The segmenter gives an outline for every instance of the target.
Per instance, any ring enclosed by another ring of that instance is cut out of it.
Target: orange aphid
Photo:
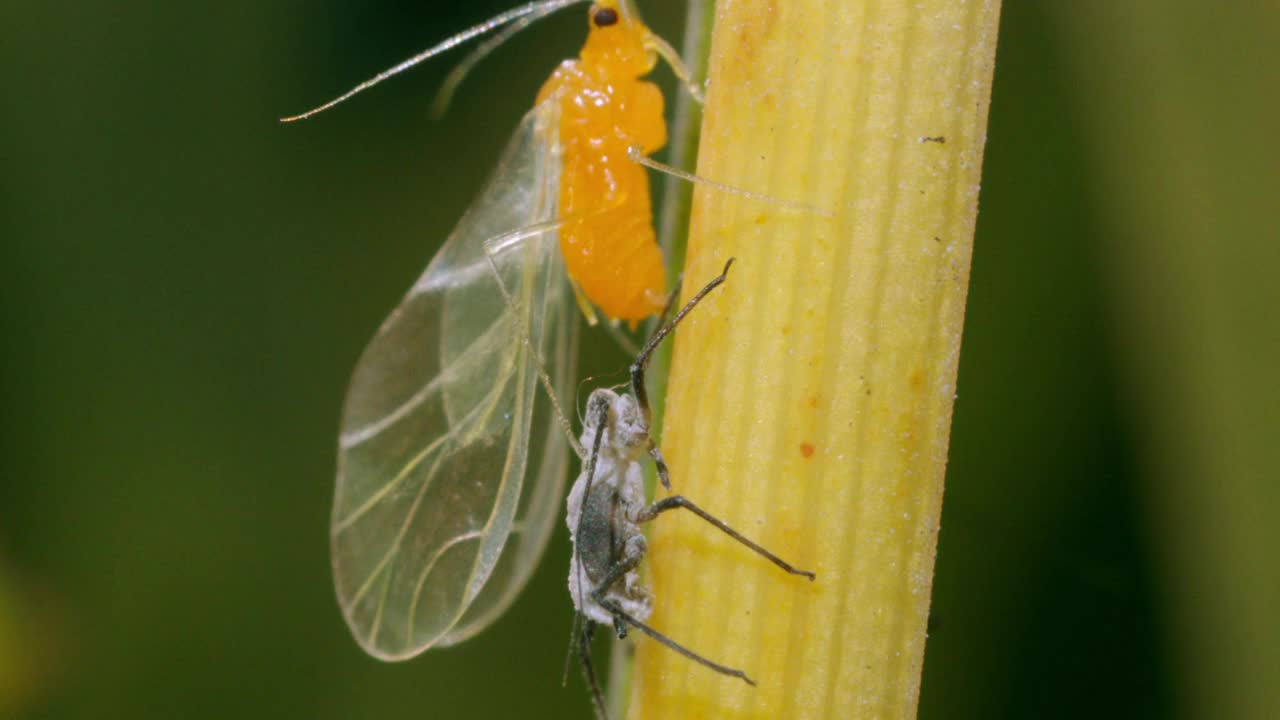
[[[578,59],[564,61],[541,88],[537,102],[556,97],[560,105],[559,139],[563,151],[558,214],[572,221],[561,229],[559,242],[569,276],[584,297],[601,309],[606,316],[634,323],[660,311],[665,301],[665,272],[662,254],[654,237],[647,171],[628,156],[628,149],[635,146],[646,156],[666,144],[663,98],[656,84],[639,79],[653,69],[657,58],[649,43],[649,30],[614,0],[602,0],[590,8],[589,34]]]
[[[637,162],[666,143],[662,97],[654,85],[640,80],[661,56],[696,97],[700,93],[672,47],[646,30],[623,0],[601,0],[590,8],[591,29],[579,60],[563,64],[544,85],[536,105],[519,123],[490,181],[360,356],[344,403],[330,539],[336,596],[355,639],[370,654],[384,660],[403,660],[433,647],[459,643],[494,622],[528,580],[554,526],[554,504],[542,501],[561,496],[569,446],[586,458],[561,407],[571,398],[576,322],[561,270],[567,269],[584,313],[594,319],[593,303],[608,317],[635,323],[662,308],[664,285],[663,259],[654,239],[646,170]],[[533,0],[464,30],[372,77],[331,101],[283,121],[308,118],[470,39],[497,31],[460,64],[441,90],[443,102],[475,63],[532,22],[582,0]],[[534,400],[540,383],[549,402]],[[556,260],[557,243],[566,261],[563,269]]]
[[[650,155],[667,142],[661,92],[655,84],[639,79],[651,71],[661,55],[696,96],[699,92],[672,48],[648,30],[624,0],[597,0],[589,10],[589,35],[578,59],[563,62],[541,88],[536,103],[556,102],[560,105],[559,144],[562,155],[559,201],[560,247],[583,314],[594,324],[593,303],[612,319],[626,320],[631,325],[662,310],[665,300],[665,272],[662,254],[655,241],[647,173],[631,154]],[[329,102],[281,121],[290,122],[316,115],[373,86],[470,39],[506,26],[496,37],[463,61],[442,89],[437,106],[442,108],[468,70],[506,39],[535,20],[581,0],[534,0],[457,34],[363,82]]]

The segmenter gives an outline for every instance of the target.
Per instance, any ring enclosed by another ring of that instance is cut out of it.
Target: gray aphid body
[[[639,526],[639,515],[646,506],[641,460],[647,456],[650,435],[634,397],[607,389],[597,389],[590,395],[581,441],[584,448],[594,447],[597,432],[603,432],[593,478],[588,478],[585,469],[576,480],[568,496],[567,522],[574,547],[569,574],[569,591],[576,608],[593,623],[613,625],[616,617],[591,597],[591,590],[605,579],[609,571],[625,559],[639,559],[646,551],[646,540]],[[642,586],[638,570],[633,568],[607,589],[604,596],[620,605],[625,612],[642,622],[652,614],[652,595]],[[598,428],[601,416],[608,419]],[[583,506],[584,494],[588,502]]]
[[[646,623],[652,612],[652,596],[641,584],[638,569],[647,547],[640,525],[669,510],[685,509],[788,573],[814,579],[814,573],[798,569],[682,496],[671,494],[651,504],[646,504],[641,459],[647,455],[654,462],[659,481],[669,493],[672,488],[665,462],[649,431],[650,413],[644,381],[644,369],[655,348],[702,298],[724,282],[733,260],[729,260],[721,274],[701,289],[671,320],[652,335],[631,366],[631,394],[620,394],[608,389],[596,389],[588,399],[581,444],[585,453],[584,468],[569,494],[567,520],[573,546],[568,588],[577,611],[572,634],[599,720],[608,720],[605,702],[591,659],[591,640],[594,624],[611,625],[618,638],[626,637],[629,628],[637,630],[670,649],[717,673],[755,685],[743,670],[715,662],[674,641]]]

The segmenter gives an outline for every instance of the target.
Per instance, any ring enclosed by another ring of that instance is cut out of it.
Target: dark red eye
[[[605,27],[615,25],[619,19],[618,12],[612,8],[599,8],[593,12],[592,21],[596,27]]]

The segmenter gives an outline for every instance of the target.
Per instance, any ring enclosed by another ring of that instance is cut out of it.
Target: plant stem
[[[655,220],[660,241],[671,276],[669,281],[674,282],[684,264],[693,191],[691,184],[683,179],[669,176],[664,179],[661,206]],[[697,157],[699,129],[702,117],[702,108],[684,88],[676,87],[674,117],[669,133],[670,141],[667,162],[680,169],[692,168]],[[681,50],[682,58],[696,80],[706,78],[713,5],[712,0],[687,0],[684,41]],[[653,403],[653,432],[656,438],[661,436],[665,405],[665,393],[671,354],[669,342],[661,345],[651,360],[649,376]],[[650,333],[657,329],[656,319],[646,329]]]
[[[996,37],[999,0],[898,3],[724,0],[717,8],[698,172],[701,176],[820,211],[703,188],[696,191],[684,283],[686,297],[716,274],[730,256],[738,259],[725,286],[694,311],[678,333],[662,442],[677,491],[784,558],[818,573],[816,581],[786,575],[689,513],[669,513],[654,523],[649,559],[655,595],[654,626],[712,660],[744,669],[760,686],[717,675],[652,642],[639,642],[630,718],[914,717],[920,679]]]

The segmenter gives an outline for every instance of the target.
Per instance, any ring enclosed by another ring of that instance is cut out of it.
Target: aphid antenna
[[[676,277],[666,303],[659,317],[655,327],[661,327],[666,325],[678,299],[683,281],[683,271]],[[637,351],[636,355],[640,354]]]
[[[562,5],[539,12],[531,13],[513,21],[499,32],[478,45],[450,71],[441,85],[432,103],[431,112],[433,118],[438,119],[445,114],[457,90],[474,68],[509,40],[533,23],[561,9]]]
[[[615,371],[606,373],[586,376],[579,380],[577,385],[575,397],[580,398],[583,394],[583,390],[587,385],[592,384],[603,379],[610,378],[620,374],[625,371]],[[604,387],[617,391],[617,390],[625,387],[629,387],[629,380],[624,380]],[[581,425],[585,423],[585,413],[580,410],[576,413],[578,422]],[[578,404],[575,400],[575,408]]]
[[[719,275],[702,288],[667,322],[663,324],[650,337],[638,354],[630,369],[632,390],[641,409],[646,427],[651,426],[652,414],[647,393],[644,376],[649,360],[662,340],[667,337],[704,297],[725,282],[728,272],[736,259],[730,258]],[[665,464],[658,455],[654,460],[659,463],[660,477],[665,488],[670,489],[669,481],[665,476]],[[669,310],[676,295],[673,293],[672,297],[663,313],[664,317]],[[652,445],[654,453],[657,445]]]
[[[565,5],[557,5],[541,11],[536,11],[512,21],[499,32],[476,47],[449,72],[433,100],[431,112],[433,117],[438,119],[444,115],[458,89],[472,70],[508,41],[533,23],[561,9]],[[703,85],[699,83],[674,47],[663,38],[651,32],[646,32],[644,40],[645,47],[658,55],[668,66],[677,80],[697,103],[705,104],[705,91]],[[630,2],[621,2],[623,13],[638,18],[639,13]]]
[[[298,115],[281,118],[280,122],[292,122],[308,118],[335,106],[357,94],[436,56],[472,39],[528,17],[534,18],[519,25],[519,29],[523,29],[534,20],[539,19],[561,9],[588,0],[536,0],[503,12],[483,22],[459,32],[361,83],[345,93],[319,106]],[[487,49],[470,65],[473,65],[496,48],[500,42]],[[505,40],[515,33],[503,33],[499,35]],[[462,71],[463,77],[470,68],[468,67]],[[470,57],[462,62],[467,63]]]
[[[693,174],[668,164],[657,161],[644,155],[638,146],[630,146],[627,152],[629,159],[652,170],[695,184],[706,186],[718,191],[773,205],[792,211],[815,214],[828,218],[834,218],[835,214],[830,210],[814,205],[787,200],[733,186]]]
[[[602,325],[624,352],[633,357],[640,356],[641,350],[630,337],[620,331],[616,322],[609,322]],[[658,317],[657,328],[666,325],[679,295],[681,284],[682,276],[678,276],[661,313]],[[579,380],[577,387],[576,396],[581,397],[585,386],[603,378],[607,378],[617,374],[615,371],[599,375],[589,375]],[[606,387],[616,391],[627,386],[629,381],[625,380]],[[580,410],[577,414],[578,423],[582,424],[585,418]]]

